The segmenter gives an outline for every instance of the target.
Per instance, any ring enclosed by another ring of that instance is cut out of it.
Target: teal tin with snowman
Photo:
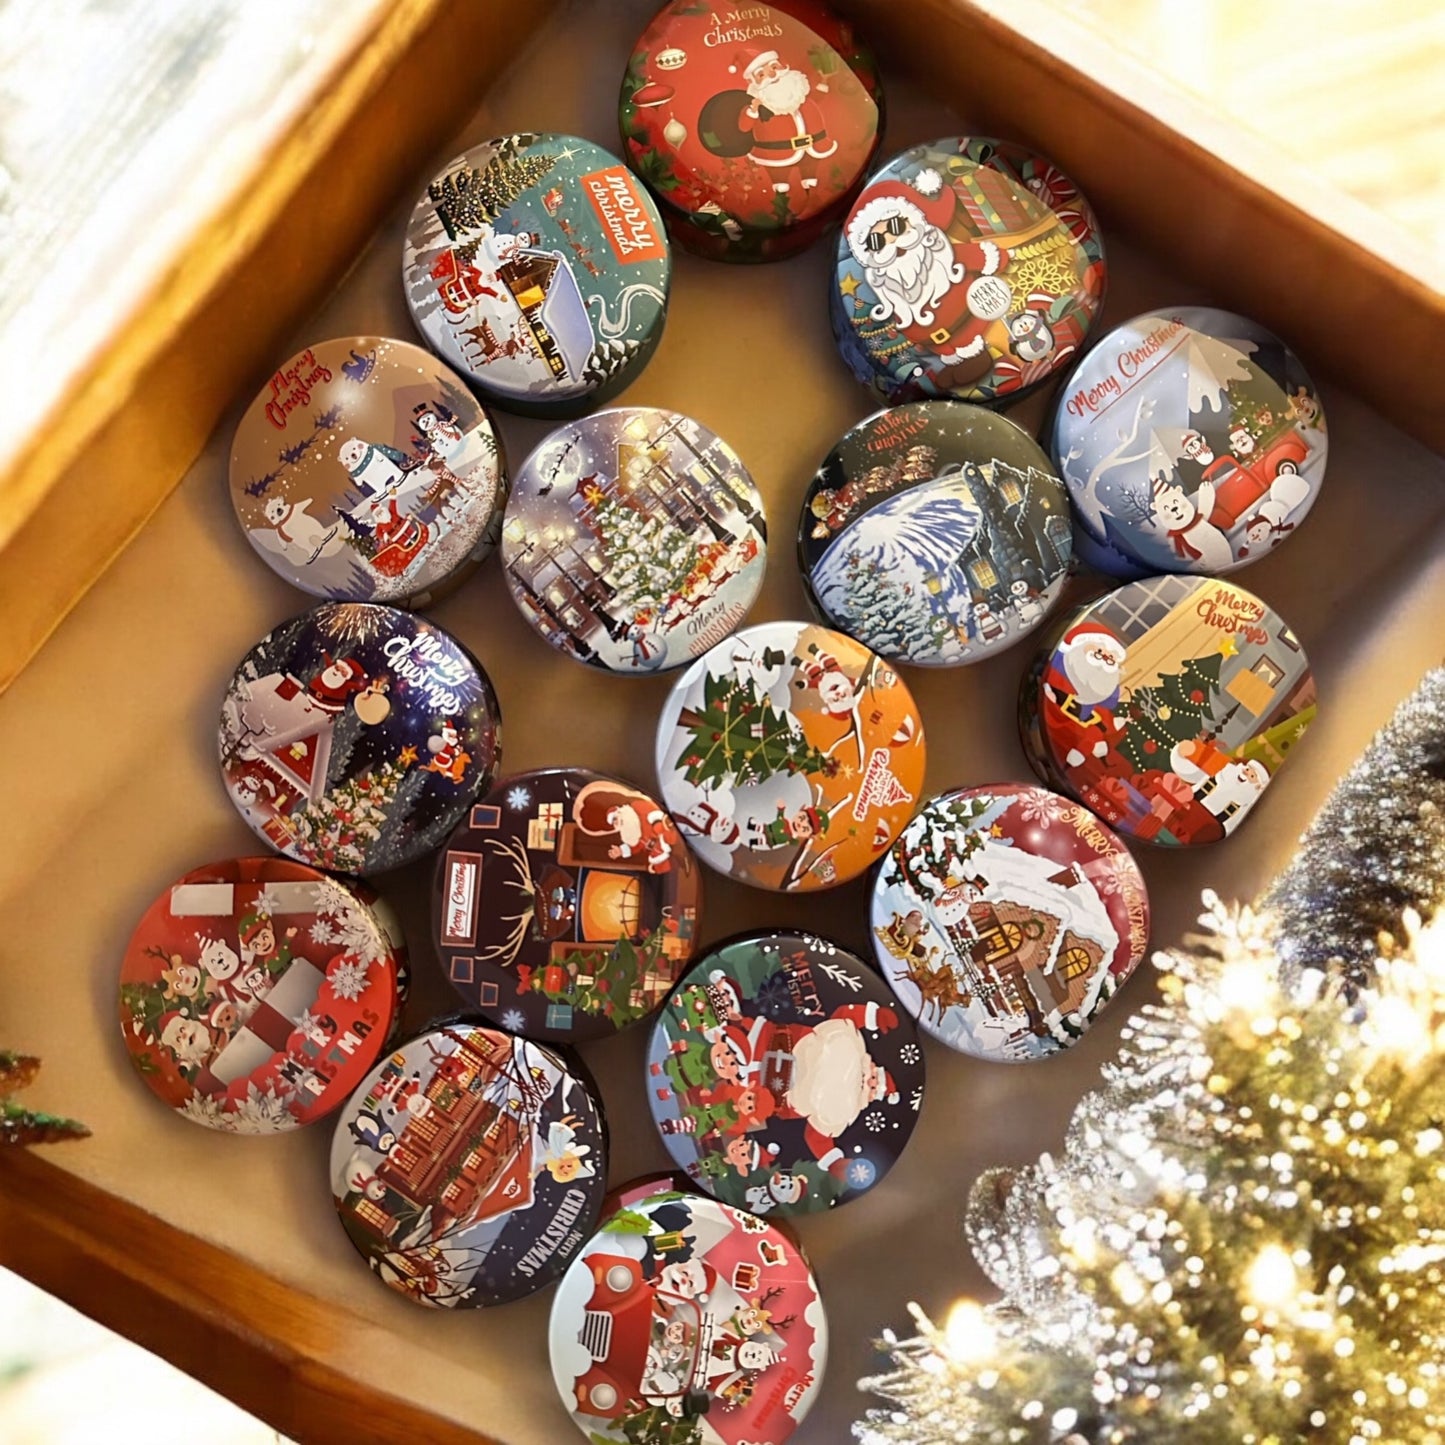
[[[643,186],[617,157],[585,139],[566,135],[519,133],[486,141],[448,162],[417,201],[405,234],[402,263],[404,291],[415,323],[431,349],[465,374],[487,399],[508,410],[540,417],[578,416],[621,391],[646,365],[663,334],[671,272],[670,250],[659,213]]]

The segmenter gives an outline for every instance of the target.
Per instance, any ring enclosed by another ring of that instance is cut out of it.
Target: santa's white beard
[[[786,1096],[789,1107],[804,1118],[824,1136],[836,1139],[858,1116],[870,1101],[864,1080],[870,1064],[865,1040],[855,1024],[845,1019],[829,1019],[811,1031],[795,1045],[792,1082]]]
[[[771,80],[756,82],[748,87],[748,93],[756,102],[775,114],[790,115],[797,112],[810,93],[809,81],[802,72],[794,69],[785,69]]]
[[[642,840],[642,824],[635,811],[629,808],[619,810],[615,825],[619,837],[624,845],[635,848]]]
[[[865,278],[880,300],[870,313],[874,320],[894,319],[902,326],[931,324],[935,318],[934,306],[964,275],[964,268],[955,262],[948,238],[936,227],[926,224],[919,233],[920,239],[906,249],[895,243],[891,257],[887,248],[865,267]]]
[[[1066,647],[1062,660],[1063,669],[1080,701],[1087,704],[1101,703],[1115,695],[1121,686],[1121,671],[1117,664],[1096,659],[1083,644]]]

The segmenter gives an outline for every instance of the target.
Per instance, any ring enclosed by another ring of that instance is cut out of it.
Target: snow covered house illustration
[[[561,251],[523,248],[498,267],[497,274],[521,312],[531,344],[554,378],[580,378],[595,344],[590,317],[573,272]]]

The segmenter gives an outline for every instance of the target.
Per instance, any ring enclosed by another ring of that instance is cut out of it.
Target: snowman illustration
[[[311,497],[293,503],[280,495],[267,501],[264,510],[265,518],[274,530],[285,554],[308,564],[334,554],[344,546],[344,538],[339,535],[339,524],[333,523],[329,528],[310,514]]]

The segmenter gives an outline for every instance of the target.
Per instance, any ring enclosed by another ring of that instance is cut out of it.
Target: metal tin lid
[[[1102,337],[1061,389],[1049,430],[1049,446],[1068,486],[1080,526],[1097,541],[1150,571],[1228,574],[1265,555],[1292,533],[1311,508],[1324,475],[1327,445],[1323,412],[1312,382],[1294,353],[1272,333],[1249,319],[1210,308],[1183,307],[1137,317]],[[1116,575],[1129,575],[1104,557],[1098,563]]]
[[[761,1215],[824,1211],[864,1193],[886,1174],[910,1140],[922,1101],[924,1069],[916,1028],[906,1015],[901,1017],[886,984],[866,963],[827,939],[781,930],[748,934],[710,950],[684,978],[654,1026],[648,1056],[650,1105],[668,1152],[700,1187],[729,1203]]]
[[[328,870],[367,875],[400,866],[435,850],[493,779],[500,757],[500,711],[490,681],[476,660],[450,635],[421,617],[372,603],[326,603],[277,627],[245,655],[228,685],[221,711],[219,743],[223,779],[233,802],[257,834],[282,853]]]
[[[593,1442],[687,1440],[697,1445],[779,1444],[790,1438],[815,1401],[827,1360],[828,1328],[817,1284],[804,1254],[785,1233],[751,1215],[700,1196],[659,1195],[608,1216],[564,1276],[552,1303],[548,1340],[554,1382],[580,1430]]]
[[[626,157],[657,195],[677,243],[715,260],[768,261],[795,254],[836,223],[878,149],[883,94],[874,61],[846,23],[812,0],[782,0],[732,13],[682,0],[670,0],[643,33],[629,62],[621,92],[620,121]]]
[[[1007,419],[963,403],[917,402],[878,413],[854,427],[831,451],[805,495],[799,531],[800,563],[810,594],[826,620],[893,662],[936,666],[968,664],[1010,645],[1037,626],[1060,594],[1072,554],[1071,522],[1066,491],[1044,453],[1022,429]]]
[[[951,791],[929,801],[900,836],[875,875],[871,914],[876,956],[894,992],[925,1032],[961,1052],[1005,1063],[1048,1057],[1075,1042],[1145,955],[1149,937],[1149,903],[1140,869],[1118,838],[1083,806],[1036,786],[1007,784]]]
[[[476,382],[489,398],[507,409],[539,415],[574,414],[620,391],[646,364],[662,335],[671,273],[669,245],[656,207],[644,188],[618,158],[589,141],[568,135],[521,133],[486,141],[448,162],[414,207],[403,247],[403,284],[414,321],[433,350]]]
[[[946,138],[901,152],[872,176],[851,208],[838,241],[829,308],[844,358],[858,379],[891,404],[936,396],[988,403],[1015,399],[1072,361],[1101,309],[1107,281],[1102,242],[1091,210],[1072,181],[1049,162],[1016,145],[985,138]]]
[[[743,619],[761,589],[766,563],[766,524],[760,492],[735,452],[709,429],[688,417],[662,408],[626,407],[596,413],[555,430],[526,458],[507,510],[501,551],[508,585],[523,615],[546,640],[572,658],[612,671],[636,675],[679,667],[728,635]]]
[[[582,1040],[608,1036],[658,1009],[695,950],[702,871],[672,820],[655,800],[625,783],[582,769],[555,769],[517,774],[498,783],[453,832],[438,860],[433,889],[433,934],[444,970],[465,1002],[513,1033],[544,1040]]]
[[[600,1218],[608,1161],[599,1103],[581,1073],[549,1048],[468,1022],[443,1022],[401,1045],[365,1078],[337,1123],[330,1156],[331,1189],[345,1233],[382,1281],[419,1304],[446,1309],[502,1304],[532,1294],[560,1276]]]
[[[401,1012],[405,982],[405,957],[366,892],[287,859],[267,857],[228,860],[192,870],[160,896],[143,915],[127,947],[120,971],[119,1016],[122,1036],[137,1071],[156,1095],[186,1118],[218,1131],[251,1134],[282,1132],[307,1124],[337,1110],[384,1049]]]
[[[1160,845],[1185,846],[1216,841],[1235,831],[1285,760],[1316,713],[1316,686],[1300,641],[1279,615],[1258,598],[1229,582],[1191,576],[1167,575],[1124,585],[1076,613],[1025,676],[1020,709],[1022,740],[1042,778],[1083,803],[1121,833]]]
[[[231,501],[248,540],[268,565],[289,583],[316,596],[420,607],[438,589],[465,576],[496,547],[507,490],[506,464],[490,419],[455,373],[417,346],[378,337],[350,337],[309,346],[278,369],[245,412],[234,437],[230,466]]]
[[[635,1178],[609,1191],[604,1200],[602,1212],[604,1219],[620,1211],[662,1194],[669,1194],[690,1197],[694,1192],[688,1178],[677,1170],[655,1172]]]
[[[906,823],[921,792],[925,763],[924,733],[916,702],[896,671],[861,643],[821,626],[792,621],[753,625],[713,648],[678,680],[663,707],[657,738],[656,762],[663,800],[700,858],[714,869],[757,887],[781,891],[813,891],[838,885],[865,872]]]

